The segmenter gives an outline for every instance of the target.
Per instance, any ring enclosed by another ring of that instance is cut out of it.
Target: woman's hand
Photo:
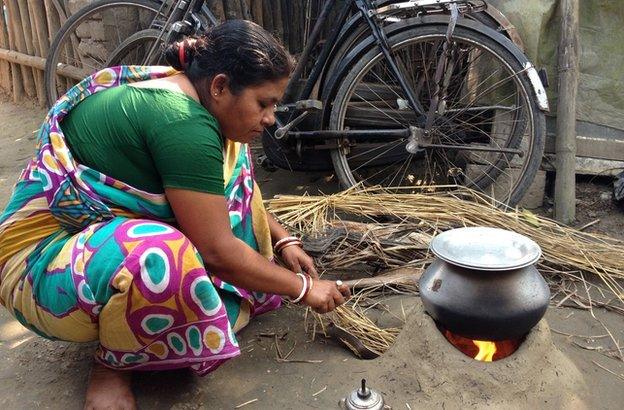
[[[299,246],[293,245],[282,249],[280,256],[290,270],[296,273],[301,272],[306,272],[316,281],[318,278],[318,274],[314,265],[313,259]]]
[[[348,286],[344,285],[338,286],[335,281],[321,280],[315,280],[312,288],[303,299],[301,302],[311,307],[316,313],[327,313],[332,311],[337,307],[345,303],[350,296],[350,292]]]

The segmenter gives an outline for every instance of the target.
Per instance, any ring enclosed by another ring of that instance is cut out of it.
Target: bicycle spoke
[[[477,97],[482,97],[486,95],[496,88],[495,87],[512,78],[517,76],[518,74],[519,73],[514,73],[499,81],[486,89],[480,93]],[[462,97],[457,103],[460,103],[466,97]]]
[[[377,74],[373,73],[383,84],[384,85],[393,93],[394,93],[396,97],[400,99],[401,96],[396,92],[392,89],[392,87],[379,77]],[[384,102],[388,108],[393,109],[395,108],[393,107],[389,104],[381,97],[369,86],[370,91],[374,93],[378,98],[379,96],[379,100]],[[401,114],[401,118],[405,121],[405,119]],[[407,122],[403,122],[404,125]]]
[[[387,113],[368,101],[364,101],[366,102],[377,111],[384,115],[386,117],[395,122],[396,124],[401,125],[403,124],[397,120],[389,115]],[[356,106],[352,106],[351,108],[354,109],[360,109],[360,108]],[[356,96],[360,97],[357,93]]]
[[[356,155],[353,155],[349,156],[349,159],[352,160],[359,158],[363,156],[371,153],[380,149],[384,148],[388,143],[383,144],[382,142],[382,144],[378,144],[377,147],[370,149],[372,150],[366,151],[365,151]]]
[[[414,156],[410,154],[405,164],[405,168],[398,181],[399,186],[402,186],[401,182],[405,180],[405,176],[408,170],[412,160]],[[399,167],[398,171],[396,172],[394,177],[392,179],[389,184],[390,187],[394,186],[394,182],[396,177],[398,176],[400,172],[402,167]]]
[[[452,57],[445,63],[445,73],[440,85],[440,100],[433,114],[432,126],[425,138],[421,154],[415,155],[407,153],[398,141],[380,143],[372,149],[358,150],[358,143],[370,144],[371,140],[352,140],[350,151],[344,154],[352,180],[392,187],[423,183],[448,184],[460,184],[495,194],[498,200],[508,201],[518,189],[518,185],[527,166],[529,157],[533,157],[531,146],[534,130],[528,114],[532,108],[526,91],[518,82],[522,69],[514,69],[488,48],[482,47],[477,43],[455,39],[456,43]],[[350,114],[342,117],[343,124],[351,129],[375,129],[375,119],[380,129],[401,122],[403,127],[412,126],[422,127],[423,121],[409,106],[410,114],[402,109],[407,99],[385,60],[377,56],[356,79],[343,105]],[[407,84],[424,107],[430,107],[435,87],[434,77],[444,42],[442,33],[438,36],[406,41],[391,51]],[[523,156],[507,151],[511,149],[521,150]],[[436,147],[435,144],[451,146],[447,148]],[[435,145],[428,148],[425,143]]]
[[[369,159],[353,170],[356,171],[369,164],[377,159],[381,158],[383,156],[393,149],[397,147],[401,142],[401,141],[394,143],[392,143],[392,145],[388,149]]]

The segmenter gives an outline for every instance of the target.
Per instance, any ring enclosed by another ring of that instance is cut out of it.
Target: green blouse
[[[137,188],[152,193],[163,193],[165,187],[186,189],[220,195],[224,195],[223,156],[223,142],[217,121],[201,104],[184,94],[156,88],[141,88],[123,85],[92,95],[76,106],[60,124],[72,153],[78,162]]]

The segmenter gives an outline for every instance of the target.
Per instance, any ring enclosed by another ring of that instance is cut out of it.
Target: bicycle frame
[[[420,0],[390,3],[382,7],[376,7],[388,1],[354,0],[345,1],[338,15],[338,20],[321,50],[319,57],[306,81],[303,91],[295,96],[295,89],[308,62],[311,53],[320,38],[322,28],[337,2],[330,0],[326,0],[285,92],[284,102],[276,111],[289,112],[287,124],[283,124],[279,117],[276,118],[277,129],[274,138],[281,139],[290,135],[299,141],[328,140],[336,140],[347,137],[354,139],[380,138],[382,135],[388,138],[408,138],[407,150],[412,154],[425,147],[454,148],[448,145],[432,144],[428,135],[433,122],[443,90],[440,84],[452,45],[452,35],[462,6],[465,11],[476,8],[470,0]],[[407,102],[418,118],[423,119],[424,128],[413,126],[400,130],[365,130],[351,131],[319,130],[291,132],[290,129],[299,123],[309,114],[309,110],[323,108],[320,101],[308,99],[312,92],[324,69],[343,27],[350,15],[351,10],[356,10],[370,30],[371,34],[389,66],[390,70],[407,98]],[[380,22],[397,10],[420,9],[430,11],[432,7],[436,10],[450,10],[450,18],[447,33],[442,52],[439,58],[435,75],[436,89],[427,110],[420,104],[391,53],[385,33]],[[216,22],[216,18],[212,14],[203,0],[179,0],[172,3],[163,2],[161,9],[152,24],[155,24],[162,11],[169,7],[167,12],[161,14],[168,17],[161,27],[159,40],[167,34],[167,42],[172,41],[172,36],[189,34],[201,31],[207,24]],[[159,41],[155,41],[148,54],[147,58],[155,52]],[[497,151],[521,154],[519,150],[502,150]],[[294,111],[303,110],[302,114],[293,119]]]
[[[164,0],[154,19],[150,24],[150,28],[154,28],[162,26],[160,30],[159,36],[146,54],[144,60],[144,64],[151,60],[157,51],[158,46],[165,35],[164,43],[169,43],[173,40],[172,36],[177,36],[199,32],[204,30],[219,23],[218,19],[213,14],[204,0],[179,0],[169,3]],[[159,16],[168,16],[164,22],[158,22]]]
[[[429,6],[443,7],[447,5],[451,12],[451,16],[444,49],[449,48],[452,41],[452,35],[459,13],[458,4],[472,4],[466,0],[420,0],[395,3],[379,8],[374,7],[381,1],[357,0],[347,0],[338,14],[338,20],[325,43],[315,64],[305,84],[303,91],[298,95],[294,95],[296,86],[299,82],[312,50],[319,39],[322,27],[336,3],[330,0],[326,0],[301,57],[288,84],[285,94],[284,101],[277,110],[283,112],[290,112],[291,108],[297,108],[297,103],[301,106],[306,106],[305,100],[309,98],[326,64],[342,28],[349,17],[349,13],[354,7],[358,11],[369,28],[374,39],[408,100],[409,105],[420,118],[426,116],[426,125],[424,133],[416,132],[415,126],[401,131],[400,135],[410,138],[413,146],[418,138],[426,135],[433,122],[437,100],[433,100],[428,112],[424,109],[416,98],[413,91],[408,85],[397,63],[393,57],[385,34],[382,28],[375,19],[383,16],[387,13],[398,10],[425,8]],[[276,138],[280,139],[288,135],[309,140],[317,139],[321,140],[343,138],[366,139],[372,137],[379,137],[379,130],[339,131],[318,130],[301,132],[290,132],[290,128],[297,124],[307,116],[307,110],[293,120],[293,114],[288,115],[288,124],[284,124],[276,117],[277,129]],[[447,53],[442,53],[436,74],[436,79],[441,79],[445,62],[448,57]],[[380,130],[396,138],[397,130]],[[421,141],[420,146],[424,146]]]

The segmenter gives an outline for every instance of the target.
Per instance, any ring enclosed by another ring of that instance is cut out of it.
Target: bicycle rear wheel
[[[389,187],[406,187],[424,185],[462,185],[485,192],[499,201],[512,206],[518,203],[530,185],[540,165],[543,152],[545,119],[531,95],[531,87],[523,68],[510,51],[513,44],[493,40],[488,33],[457,27],[454,34],[453,55],[445,68],[443,92],[444,102],[436,107],[434,121],[428,135],[430,144],[452,145],[458,148],[421,148],[415,155],[407,152],[407,139],[387,140],[342,140],[332,152],[332,159],[337,175],[343,186],[349,187],[359,183]],[[339,86],[330,116],[329,128],[339,130],[387,129],[425,126],[425,117],[416,115],[380,51],[376,47],[354,63]],[[446,25],[430,25],[416,27],[391,37],[389,41],[392,53],[414,93],[425,110],[429,109],[435,90],[434,76],[446,33]],[[513,150],[521,151],[523,155],[509,153]]]
[[[117,64],[143,64],[148,43],[139,35],[147,30],[152,34],[162,28],[164,17],[160,12],[161,2],[150,0],[97,0],[79,10],[68,19],[56,36],[51,46],[46,60],[45,79],[47,101],[50,106],[70,88],[85,77],[105,67],[110,63],[112,55],[116,54]],[[133,36],[140,37],[140,41],[128,42]],[[131,46],[137,46],[136,50],[132,51]]]
[[[164,65],[165,61],[162,53],[164,42],[160,31],[155,29],[145,29],[132,35],[122,42],[116,49],[112,51],[106,63],[106,66],[131,65],[139,64],[146,65]]]

